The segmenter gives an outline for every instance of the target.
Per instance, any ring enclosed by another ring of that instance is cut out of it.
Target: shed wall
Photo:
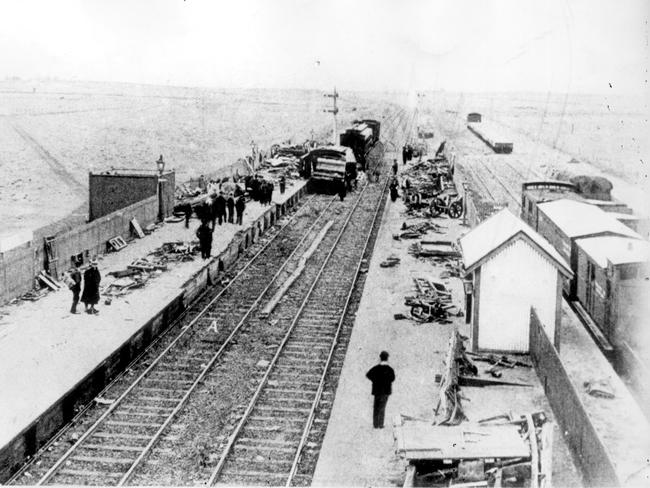
[[[555,331],[557,276],[558,271],[554,264],[540,252],[522,239],[513,242],[487,261],[481,268],[481,273],[478,334],[478,348],[482,350],[495,350],[528,353],[529,339],[530,307],[535,307],[549,336],[554,337]]]

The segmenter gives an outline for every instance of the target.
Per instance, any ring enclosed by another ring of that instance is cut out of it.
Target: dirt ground
[[[462,334],[470,335],[464,317],[455,317],[452,324],[418,323],[410,319],[396,321],[392,315],[399,313],[408,314],[408,309],[404,304],[404,297],[413,294],[413,277],[428,277],[441,281],[452,290],[453,301],[462,308],[463,290],[461,279],[440,277],[445,268],[441,265],[413,257],[408,250],[413,241],[392,239],[404,221],[411,223],[419,221],[408,219],[403,215],[404,204],[400,200],[388,203],[369,270],[366,285],[340,380],[330,421],[313,480],[314,486],[398,486],[403,482],[406,463],[395,455],[391,418],[399,414],[433,421],[433,411],[436,405],[438,388],[434,380],[435,374],[440,373],[451,333],[457,326]],[[463,405],[469,419],[474,420],[513,411],[516,415],[543,410],[552,420],[552,411],[534,371],[520,368],[511,373],[511,379],[533,384],[531,388],[514,387],[462,388],[466,400]],[[378,353],[386,349],[391,355],[389,361],[396,373],[393,393],[388,402],[385,429],[373,429],[372,424],[372,400],[369,381],[365,377],[365,372],[378,362]],[[556,426],[553,449],[553,482],[558,486],[579,486],[581,482],[566,445]],[[461,221],[443,217],[433,220],[442,227],[446,234],[429,234],[427,238],[453,240],[469,230]],[[391,254],[402,258],[398,267],[383,268],[378,265]]]

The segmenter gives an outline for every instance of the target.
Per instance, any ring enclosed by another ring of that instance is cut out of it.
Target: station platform
[[[404,216],[405,204],[399,199],[394,202],[389,201],[384,212],[354,326],[328,426],[312,482],[312,486],[402,486],[405,476],[406,462],[396,455],[393,433],[393,418],[399,415],[433,422],[438,396],[438,386],[435,382],[435,375],[443,371],[443,361],[447,352],[451,333],[457,326],[461,333],[469,337],[469,328],[464,317],[452,317],[452,324],[420,323],[410,319],[396,320],[394,314],[410,314],[403,298],[414,294],[413,278],[427,277],[444,283],[452,292],[452,301],[464,311],[464,294],[461,278],[446,278],[444,265],[417,258],[408,252],[413,240],[395,240],[392,235],[400,233],[402,223],[418,223],[424,220]],[[534,369],[517,368],[503,373],[503,379],[528,383],[531,387],[495,386],[481,388],[463,387],[463,410],[471,421],[511,412],[516,415],[544,411],[554,424],[553,449],[553,484],[560,486],[580,486],[582,481],[539,380]],[[372,406],[371,385],[364,374],[379,361],[379,353],[383,350],[390,352],[389,364],[395,369],[396,379],[387,405],[385,429],[374,429],[372,425]],[[425,238],[454,241],[470,229],[460,221],[443,217],[432,220],[441,227],[443,234],[428,234]],[[380,263],[390,256],[397,256],[402,261],[395,267],[381,267]],[[489,366],[485,363],[476,363],[480,370]]]
[[[274,221],[306,193],[306,181],[289,179],[284,195],[275,190],[272,205],[264,206],[252,201],[247,203],[242,226],[231,224],[217,225],[213,238],[211,259],[204,260],[197,254],[192,261],[171,263],[168,270],[147,281],[145,286],[113,299],[110,305],[105,305],[103,296],[97,306],[99,315],[83,314],[83,304],[79,303],[77,316],[69,313],[73,294],[67,289],[51,292],[35,302],[20,302],[0,308],[0,453],[0,482],[6,479],[15,464],[40,445],[65,422],[70,420],[71,391],[80,390],[90,377],[94,383],[109,381],[111,369],[99,370],[113,356],[132,356],[118,358],[122,364],[133,357],[161,330],[202,290],[209,276],[216,276],[220,259],[232,263],[245,239],[245,248],[270,224],[272,212]],[[124,269],[137,258],[142,258],[166,242],[193,241],[199,221],[192,218],[189,228],[185,228],[184,221],[164,224],[144,238],[131,241],[124,249],[99,257],[99,267],[102,278],[100,291],[115,279],[108,272]]]

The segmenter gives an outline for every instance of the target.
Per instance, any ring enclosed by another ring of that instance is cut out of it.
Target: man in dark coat
[[[286,179],[285,175],[281,175],[279,181],[279,185],[280,193],[283,194],[284,194],[286,187]]]
[[[234,223],[234,211],[235,203],[234,198],[231,194],[226,201],[226,202],[228,210],[228,222],[230,223]]]
[[[395,379],[394,371],[387,363],[389,355],[385,350],[380,353],[380,363],[372,368],[367,372],[366,376],[372,383],[372,395],[374,396],[373,415],[373,424],[374,428],[384,428],[384,422],[385,410],[388,398],[392,392],[392,383]]]
[[[191,218],[193,211],[192,205],[188,202],[181,206],[181,209],[184,214],[185,220],[185,228],[189,228],[189,222]]]
[[[392,165],[393,175],[396,176],[398,172],[398,166],[397,159],[394,159]]]
[[[267,204],[271,206],[273,194],[274,189],[274,185],[272,182],[268,182],[267,185]]]
[[[346,195],[347,191],[347,185],[345,180],[339,180],[338,187],[338,194],[340,198],[341,201],[343,201]]]
[[[243,214],[245,209],[246,204],[245,203],[245,197],[242,195],[237,198],[237,199],[235,203],[236,213],[237,213],[236,220],[237,225],[242,225],[243,218]]]
[[[219,225],[222,225],[223,221],[225,221],[226,211],[226,200],[221,191],[216,198],[215,196],[214,202],[214,206]]]
[[[206,222],[202,222],[196,231],[196,235],[199,240],[202,258],[206,259],[210,257],[212,244],[212,230]]]
[[[403,146],[402,151],[402,156],[403,164],[406,164],[407,160],[407,147],[405,146]]]
[[[76,309],[80,297],[82,277],[80,272],[78,268],[78,264],[76,262],[75,265],[70,271],[70,283],[69,288],[73,294],[73,299],[71,308],[70,313],[75,314],[79,313]]]
[[[99,291],[99,285],[101,281],[101,276],[97,266],[97,261],[93,259],[90,263],[89,268],[84,273],[84,287],[81,299],[85,306],[86,313],[91,314],[97,314],[100,312],[94,308],[99,301],[100,296]]]

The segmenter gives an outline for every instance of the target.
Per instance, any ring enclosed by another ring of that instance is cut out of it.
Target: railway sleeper
[[[241,484],[259,486],[279,486],[287,478],[286,474],[281,473],[261,471],[259,472],[248,470],[250,471],[239,471],[235,473],[225,474],[221,477],[226,484]]]
[[[279,407],[275,405],[257,405],[255,408],[256,411],[263,412],[270,412],[272,415],[280,417],[284,414],[290,418],[302,418],[304,416],[309,414],[310,409],[306,408],[290,407]]]
[[[316,363],[308,363],[292,361],[290,362],[285,362],[283,359],[282,364],[278,364],[276,368],[276,372],[285,373],[291,373],[300,372],[306,374],[313,374],[320,375],[322,371],[324,365],[322,360],[320,364]]]
[[[282,409],[290,409],[294,408],[299,409],[309,409],[313,403],[313,399],[287,399],[269,398],[265,398],[260,401],[260,405],[270,405]]]
[[[252,471],[264,473],[268,470],[271,472],[277,472],[288,471],[292,465],[292,459],[277,459],[268,455],[261,454],[252,458],[248,457],[236,457],[229,460],[227,464],[227,469],[231,472],[248,472]]]
[[[243,457],[250,458],[258,455],[270,457],[274,459],[291,459],[295,452],[295,447],[287,446],[259,445],[260,444],[251,445],[241,444],[238,442],[233,447],[231,453],[236,457],[242,458]]]
[[[100,442],[104,442],[103,439],[108,439],[112,442],[119,442],[115,439],[126,439],[132,444],[137,442],[141,442],[143,446],[151,439],[151,436],[146,434],[137,434],[121,432],[117,432],[97,431],[92,434],[89,438],[95,441]]]
[[[314,397],[314,392],[307,391],[295,389],[286,389],[274,388],[272,389],[266,389],[265,391],[266,397],[271,399],[288,400],[293,400],[310,399]]]
[[[122,473],[110,473],[94,470],[85,470],[69,468],[62,468],[56,474],[56,481],[60,484],[80,485],[79,478],[93,478],[101,480],[103,478],[109,478],[113,479],[122,477]],[[63,481],[62,478],[68,481]]]

